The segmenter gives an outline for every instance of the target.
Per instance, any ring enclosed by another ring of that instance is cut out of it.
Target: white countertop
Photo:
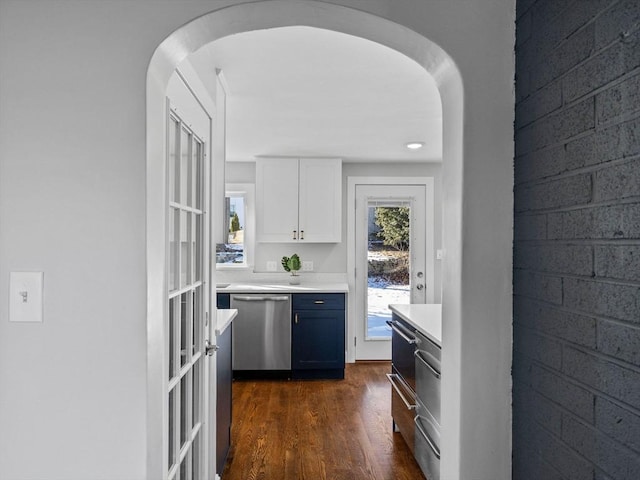
[[[348,283],[316,283],[303,281],[301,284],[293,285],[286,283],[235,283],[223,284],[229,286],[221,287],[219,283],[216,287],[216,293],[268,293],[272,292],[293,293],[348,293]]]
[[[441,304],[393,304],[389,306],[390,310],[399,316],[423,334],[440,346],[442,341],[442,313]]]
[[[216,314],[215,335],[218,336],[222,334],[226,330],[238,313],[237,309],[217,309]]]

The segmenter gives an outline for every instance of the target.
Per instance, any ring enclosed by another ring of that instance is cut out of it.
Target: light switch
[[[11,322],[28,322],[30,323],[43,321],[43,272],[10,272],[10,290],[9,294],[10,316],[9,318]]]

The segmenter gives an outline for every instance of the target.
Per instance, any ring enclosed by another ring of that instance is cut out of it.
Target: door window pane
[[[169,195],[169,199],[171,202],[175,202],[179,201],[178,189],[179,167],[178,157],[179,155],[179,122],[172,117],[170,119],[168,137],[169,142],[168,151],[168,175]]]
[[[188,273],[188,283],[192,285],[195,281],[196,248],[197,243],[196,222],[195,218],[197,214],[189,213],[187,219],[188,237],[189,247],[188,254],[189,258]]]
[[[194,197],[193,206],[198,209],[202,210],[202,195],[203,173],[203,144],[194,137],[193,154],[193,161],[192,190]]]
[[[202,303],[202,287],[197,287],[194,291],[192,297],[193,301],[192,310],[193,321],[192,338],[192,355],[200,351],[201,351],[203,343],[203,326]]]
[[[410,223],[409,207],[399,207],[369,206],[367,263],[368,267],[367,312],[366,339],[387,339],[392,335],[386,321],[391,319],[391,313],[388,308],[388,304],[410,304],[410,257],[409,253]]]
[[[191,450],[189,450],[185,456],[181,464],[180,469],[180,480],[191,480],[195,477],[190,476],[191,467],[190,469],[191,459]]]
[[[197,424],[201,421],[202,390],[201,386],[202,384],[202,357],[200,357],[193,367],[193,381],[192,404],[192,428],[195,428]]]
[[[203,214],[195,214],[195,220],[196,223],[195,228],[195,242],[194,246],[195,258],[195,281],[203,281]]]
[[[180,229],[179,233],[180,241],[180,286],[183,287],[187,286],[189,279],[188,275],[189,273],[189,241],[188,237],[189,232],[187,227],[188,221],[188,213],[184,212],[180,212]]]
[[[183,448],[190,434],[190,423],[188,418],[189,402],[189,383],[190,371],[181,379],[180,384],[180,449]]]
[[[169,300],[169,330],[168,334],[169,340],[169,349],[167,353],[168,361],[168,378],[170,379],[174,377],[176,373],[175,359],[176,357],[176,339],[177,327],[176,323],[177,303],[178,298],[176,297]]]
[[[191,136],[186,129],[182,128],[180,138],[180,179],[179,183],[180,195],[180,203],[183,205],[190,205],[191,203],[189,195],[190,194],[191,174]]]
[[[189,299],[191,295],[190,293],[185,293],[180,296],[180,367],[184,366],[188,360],[187,348],[190,337],[190,315],[191,311]]]
[[[169,291],[175,290],[178,286],[177,277],[176,279],[178,268],[178,258],[179,239],[177,227],[179,224],[180,212],[178,209],[170,208],[169,211],[169,279],[168,277],[169,285]]]
[[[175,413],[176,411],[176,388],[175,388],[169,392],[168,403],[168,428],[169,432],[168,439],[168,470],[176,463],[177,451],[175,439],[176,427],[175,423],[176,419]]]
[[[192,447],[192,475],[193,479],[199,479],[203,478],[204,471],[202,467],[204,463],[203,461],[202,444],[201,438],[202,436],[199,431],[194,440]]]

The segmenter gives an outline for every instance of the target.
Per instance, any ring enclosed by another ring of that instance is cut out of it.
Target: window
[[[246,268],[250,266],[253,232],[253,220],[252,207],[254,186],[242,184],[228,184],[225,199],[225,210],[223,230],[227,235],[225,243],[216,244],[216,265],[217,269],[226,268]]]

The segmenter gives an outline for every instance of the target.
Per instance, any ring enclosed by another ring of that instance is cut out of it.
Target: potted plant
[[[301,268],[301,263],[300,259],[298,255],[294,253],[291,257],[283,256],[281,262],[282,265],[285,271],[291,273],[291,277],[289,283],[293,285],[300,283],[298,272]]]

